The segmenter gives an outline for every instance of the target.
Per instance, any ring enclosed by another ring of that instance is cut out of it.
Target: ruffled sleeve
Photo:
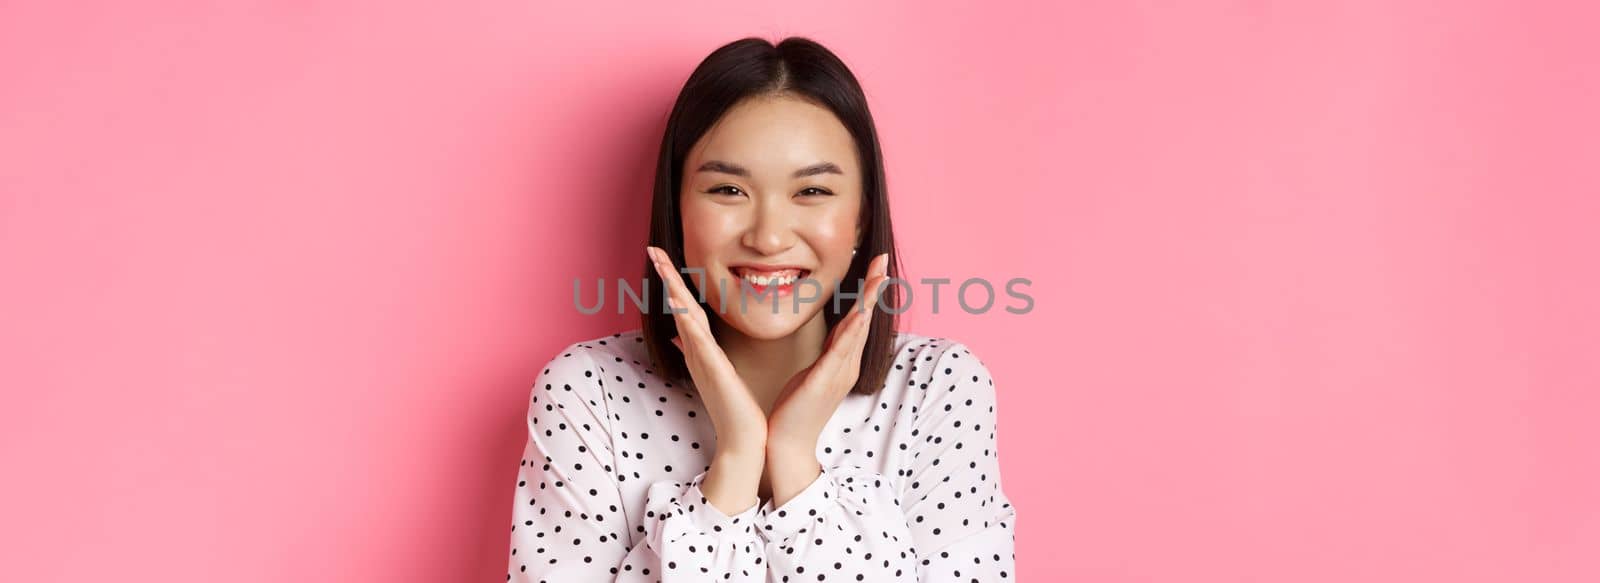
[[[727,515],[708,502],[701,488],[707,472],[702,472],[687,482],[665,480],[653,483],[647,490],[645,530],[645,544],[662,559],[661,580],[665,583],[676,581],[705,581],[712,577],[719,581],[764,581],[766,576],[763,542],[755,532],[756,503],[734,515]]]

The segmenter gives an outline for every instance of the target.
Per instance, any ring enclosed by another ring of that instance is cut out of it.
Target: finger
[[[871,319],[875,310],[868,308],[865,312],[854,309],[836,324],[830,334],[829,342],[823,355],[818,359],[820,364],[826,367],[827,374],[835,375],[849,366],[852,358],[858,359],[864,342],[863,322]],[[864,287],[864,294],[870,294],[876,282],[876,277]],[[872,297],[869,295],[864,295],[856,300],[863,309],[868,307],[860,302]]]
[[[684,285],[679,273],[664,250],[654,247],[648,247],[654,265],[659,276],[667,288],[669,295],[675,295]]]
[[[840,352],[850,352],[852,347],[859,342],[855,338],[863,318],[871,320],[872,312],[867,301],[874,301],[879,278],[873,276],[881,271],[882,260],[887,254],[881,254],[869,264],[867,271],[869,277],[863,286],[852,307],[830,332],[828,343],[822,358],[837,358]]]
[[[647,246],[647,252],[654,268],[664,287],[664,299],[668,312],[674,320],[680,333],[693,337],[695,328],[697,323],[685,307],[685,303],[674,285],[672,275],[675,271],[670,268],[670,261],[666,259],[665,253],[652,246]],[[679,350],[686,352],[680,344]]]
[[[847,317],[846,334],[853,334],[866,323],[870,323],[879,307],[879,295],[887,278],[886,273],[887,253],[876,257],[868,268],[868,277],[857,300],[857,309],[853,309]]]
[[[670,257],[666,255],[664,251],[656,250],[658,258],[658,271],[668,288],[669,295],[677,299],[679,303],[684,307],[698,308],[698,303],[694,298],[694,294],[689,291],[676,266],[672,264]]]
[[[871,285],[876,277],[886,274],[887,264],[887,253],[881,253],[870,262],[866,271],[866,278],[862,290],[862,294],[857,297],[851,312],[864,312],[869,311],[867,302],[872,302],[876,301]]]
[[[869,324],[872,320],[880,305],[880,296],[889,279],[887,272],[888,268],[888,253],[882,253],[875,259],[874,264],[876,277],[868,296],[872,302],[867,311],[865,321]]]
[[[865,310],[862,327],[867,329],[881,305],[881,293],[890,278],[887,274],[887,252],[876,257],[868,270],[873,276],[869,282],[867,294],[863,297],[869,301],[868,310]]]
[[[677,270],[664,250],[654,247],[648,247],[655,262],[655,266],[659,275],[667,287],[668,303],[675,321],[680,325],[680,331],[690,336],[691,342],[703,339],[702,331],[709,332],[709,326],[704,314],[693,295],[687,288]]]
[[[879,295],[888,281],[887,270],[887,253],[877,256],[868,271],[875,274],[868,287],[867,297],[872,301],[867,311],[861,314],[851,314],[858,319],[852,325],[853,336],[849,342],[848,358],[842,369],[849,384],[853,384],[855,377],[859,375],[859,368],[867,340],[870,336],[872,324],[876,317],[879,306]]]
[[[843,342],[848,358],[844,369],[859,368],[859,363],[872,327],[872,323],[876,318],[879,308],[876,299],[888,277],[879,276],[873,279],[869,285],[867,298],[871,298],[872,302],[865,312],[851,315],[852,320]]]
[[[854,331],[857,341],[863,341],[869,332],[872,322],[881,308],[881,301],[880,296],[889,277],[881,275],[872,279],[869,283],[866,297],[870,302],[866,311],[856,316],[860,317],[855,324]]]
[[[653,246],[647,246],[647,252],[653,268],[656,272],[664,287],[667,305],[670,313],[676,318],[678,314],[676,310],[678,306],[673,300],[675,292],[670,273],[669,262],[664,259],[664,252]]]

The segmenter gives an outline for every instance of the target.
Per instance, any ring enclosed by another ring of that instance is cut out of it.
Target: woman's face
[[[859,235],[862,181],[855,146],[847,129],[829,110],[790,96],[762,96],[733,106],[688,152],[680,191],[686,267],[704,268],[707,280],[701,286],[692,273],[684,278],[699,286],[711,313],[751,338],[769,339],[784,338],[818,315],[848,270]],[[786,265],[793,269],[776,272],[778,277],[791,276],[814,280],[818,285],[781,285],[786,279],[762,279],[755,269]],[[762,288],[763,282],[777,289]]]

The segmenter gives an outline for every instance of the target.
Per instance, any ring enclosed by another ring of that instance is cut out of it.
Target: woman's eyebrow
[[[696,172],[719,172],[748,178],[751,174],[747,169],[732,163],[716,160],[710,160],[701,165]],[[819,174],[828,173],[844,175],[842,171],[836,164],[830,162],[822,162],[799,169],[792,174],[793,178],[802,178]]]
[[[831,162],[822,162],[808,166],[796,171],[793,175],[794,178],[802,178],[824,173],[843,174],[842,170],[835,164]]]

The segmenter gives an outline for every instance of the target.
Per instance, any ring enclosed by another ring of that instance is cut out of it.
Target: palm
[[[671,341],[681,351],[692,382],[712,419],[719,441],[758,441],[765,437],[766,425],[765,415],[711,332],[708,318],[666,256],[665,252],[653,247],[648,247],[655,268],[668,288],[668,301],[679,335]]]
[[[860,362],[873,310],[863,308],[859,305],[830,331],[823,353],[814,363],[795,374],[785,385],[768,416],[768,440],[793,444],[813,444],[840,403],[858,380]],[[885,278],[887,256],[881,255],[870,264],[868,281],[862,299],[875,298]]]

